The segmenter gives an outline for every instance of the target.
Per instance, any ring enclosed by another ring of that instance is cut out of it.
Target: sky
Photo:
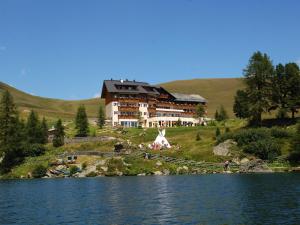
[[[300,1],[296,0],[206,0],[68,0],[0,0],[0,81],[32,94],[46,97],[68,99],[82,99],[94,97],[99,94],[104,79],[125,79],[143,81],[155,84],[176,80],[204,78],[241,77],[251,55],[258,50],[268,54],[275,63],[300,62]]]

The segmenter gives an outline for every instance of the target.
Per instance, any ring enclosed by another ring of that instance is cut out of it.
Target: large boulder
[[[259,159],[255,159],[250,161],[241,162],[240,166],[240,170],[238,170],[242,173],[260,173],[273,172],[267,165],[263,160]]]
[[[231,147],[237,145],[237,143],[231,139],[229,139],[225,141],[214,147],[213,150],[214,155],[223,156],[230,156],[230,151]]]

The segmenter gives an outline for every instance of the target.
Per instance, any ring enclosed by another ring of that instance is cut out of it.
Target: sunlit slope
[[[182,80],[178,80],[161,84],[160,85],[166,89],[171,92],[175,92],[187,94],[198,94],[202,96],[208,100],[208,115],[213,116],[217,108],[222,104],[227,111],[230,117],[234,117],[232,109],[234,100],[234,96],[237,90],[244,88],[243,82],[241,78],[217,78],[215,79],[204,79]]]
[[[62,100],[56,99],[46,98],[35,96],[28,94],[1,82],[0,83],[0,92],[3,92],[3,90],[8,90],[13,96],[16,104],[18,108],[22,115],[26,114],[29,110],[33,109],[42,116],[57,118],[73,118],[79,105],[84,104],[86,108],[89,117],[96,117],[100,102],[102,105],[104,100],[96,99],[78,100],[74,101]]]

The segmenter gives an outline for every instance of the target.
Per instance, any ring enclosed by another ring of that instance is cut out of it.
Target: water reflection
[[[300,220],[300,186],[300,174],[259,174],[255,175],[216,175],[194,176],[163,176],[141,177],[124,177],[77,179],[38,180],[22,181],[0,181],[0,224],[120,224],[297,224]]]

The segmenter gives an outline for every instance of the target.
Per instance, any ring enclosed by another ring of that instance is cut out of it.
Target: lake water
[[[300,224],[300,174],[285,173],[279,174],[250,174],[246,175],[232,174],[223,175],[173,176],[125,177],[70,179],[48,179],[0,181],[0,224]]]

